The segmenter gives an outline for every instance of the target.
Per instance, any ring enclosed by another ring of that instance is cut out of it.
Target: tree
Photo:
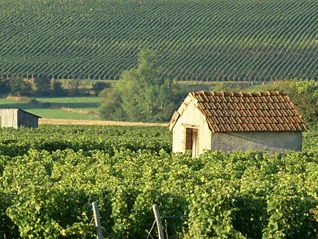
[[[160,67],[159,68],[158,56],[156,52],[152,50],[147,49],[140,51],[139,56],[138,67],[136,68],[124,71],[115,87],[112,87],[112,93],[107,95],[101,103],[101,108],[102,116],[106,116],[106,109],[109,109],[112,101],[110,95],[116,94],[118,98],[114,104],[116,104],[116,111],[120,112],[120,116],[126,120],[135,121],[146,121],[157,122],[169,120],[175,107],[174,99],[175,95],[175,91],[174,90],[177,86],[176,82],[169,79],[164,79],[160,76],[162,71]]]
[[[51,82],[48,76],[44,74],[41,74],[35,78],[34,81],[36,88],[36,93],[41,96],[47,96],[51,91]]]
[[[93,85],[93,89],[95,93],[95,95],[97,95],[103,90],[106,88],[110,88],[110,83],[104,82],[98,82],[100,81],[96,82]]]
[[[23,78],[17,77],[19,78],[11,78],[9,79],[11,91],[12,94],[15,95],[19,96],[22,95],[31,95],[32,93],[32,86],[30,82],[23,79]]]
[[[100,115],[102,118],[110,120],[125,120],[126,116],[121,107],[121,98],[119,94],[115,89],[116,88],[105,88],[100,94],[101,98],[101,102]]]
[[[78,95],[78,89],[80,85],[80,80],[78,79],[72,79],[74,80],[69,80],[69,95],[72,96]]]
[[[7,94],[11,91],[10,84],[9,80],[5,79],[0,79],[0,94]]]
[[[53,92],[54,96],[61,96],[65,95],[65,92],[62,86],[62,83],[58,81],[55,80],[53,83]]]

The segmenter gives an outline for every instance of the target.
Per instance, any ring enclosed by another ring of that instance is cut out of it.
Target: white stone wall
[[[173,152],[185,152],[185,130],[188,126],[188,128],[195,128],[199,129],[198,135],[199,145],[198,150],[200,154],[205,149],[211,149],[211,133],[206,122],[205,118],[199,110],[192,101],[188,105],[185,110],[177,121],[173,128]]]
[[[1,127],[12,127],[16,128],[18,127],[17,116],[17,109],[1,109],[0,111],[1,123]]]
[[[212,136],[212,151],[219,150],[229,151],[236,150],[267,150],[272,153],[275,152],[282,152],[286,150],[291,150],[302,151],[302,132],[243,132],[241,133],[214,133]]]

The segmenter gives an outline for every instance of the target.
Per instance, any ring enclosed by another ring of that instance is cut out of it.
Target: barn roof
[[[38,118],[42,118],[42,117],[31,113],[26,111],[19,108],[0,108],[0,110],[11,110],[20,111],[26,113],[30,115],[32,115]]]
[[[261,132],[268,131],[272,132],[291,131],[303,131],[307,130],[306,125],[298,113],[295,107],[287,95],[276,91],[277,92],[255,93],[211,92],[199,91],[201,92],[191,92],[177,111],[172,118],[170,122],[170,129],[172,129],[174,125],[187,107],[192,101],[199,110],[200,110],[206,119],[209,129],[213,132]]]

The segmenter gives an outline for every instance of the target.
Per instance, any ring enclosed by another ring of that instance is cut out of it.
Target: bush
[[[95,82],[93,85],[93,89],[95,93],[95,95],[97,95],[103,90],[107,88],[110,88],[111,84],[106,82],[102,82],[98,81],[99,82]]]

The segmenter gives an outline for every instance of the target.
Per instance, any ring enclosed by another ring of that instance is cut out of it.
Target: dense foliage
[[[47,75],[40,75],[36,78],[30,79],[25,79],[22,77],[0,78],[0,95],[28,96],[62,96],[66,93],[62,86],[61,82],[56,81],[49,79]]]
[[[157,50],[160,54],[159,59],[164,69],[164,78],[175,78],[179,80],[254,80],[258,81],[296,78],[317,80],[318,76],[316,67],[318,63],[317,52],[317,14],[318,2],[314,0],[266,0],[262,1],[246,0],[235,1],[229,0],[154,0],[148,1],[120,0],[0,0],[0,76],[20,76],[28,78],[42,74],[56,78],[75,79],[118,79],[122,71],[135,67],[139,50],[146,47]]]
[[[156,52],[148,49],[144,49],[139,54],[139,58],[138,67],[122,72],[120,79],[115,86],[103,90],[100,95],[102,99],[101,101],[100,112],[101,117],[108,120],[148,121],[157,122],[169,121],[172,114],[176,107],[175,102],[180,94],[178,91],[178,85],[170,79],[164,79],[160,76],[162,71],[158,63],[158,56]]]
[[[289,152],[270,155],[265,152],[207,152],[197,158],[191,158],[190,154],[171,154],[171,134],[166,128],[75,126],[42,126],[37,129],[0,129],[0,237],[5,234],[7,238],[94,238],[95,230],[91,224],[92,214],[91,203],[95,201],[99,203],[104,238],[146,238],[154,219],[151,207],[155,202],[158,206],[169,238],[317,238],[318,232],[318,173],[318,154],[315,134],[309,132],[305,134],[305,152]],[[156,237],[154,229],[151,234]]]

